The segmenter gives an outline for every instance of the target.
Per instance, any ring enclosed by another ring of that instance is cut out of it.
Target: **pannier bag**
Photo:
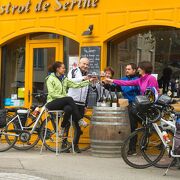
[[[29,112],[29,110],[22,109],[18,109],[20,110],[17,110],[17,114],[19,115],[22,125],[23,126],[25,126]],[[19,123],[18,122],[18,124],[19,124]]]
[[[139,112],[145,112],[151,105],[151,103],[149,99],[145,96],[139,95],[141,96],[136,96],[135,99],[135,103],[136,111]]]
[[[176,154],[180,155],[180,113],[176,114],[176,130],[174,138],[174,149]]]
[[[7,110],[5,109],[0,109],[0,128],[2,128],[6,126],[6,116]]]
[[[171,103],[172,99],[172,98],[165,94],[162,95],[158,98],[157,103],[158,104],[162,105]]]

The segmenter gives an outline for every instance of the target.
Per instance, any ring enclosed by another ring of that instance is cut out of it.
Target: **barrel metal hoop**
[[[90,142],[95,143],[104,143],[108,144],[106,143],[112,144],[113,143],[122,144],[122,141],[118,140],[104,140],[106,141],[101,140],[97,140],[91,139]]]
[[[98,122],[92,121],[91,124],[94,125],[109,125],[113,126],[122,125],[128,125],[128,123],[123,122],[125,123],[117,122]]]
[[[113,117],[109,116],[104,117],[106,116],[93,116],[92,119],[121,119],[121,120],[125,119],[125,117],[121,117],[117,116]]]
[[[128,125],[128,123],[124,122],[98,122],[92,121],[91,124],[94,125],[109,125],[113,126],[122,125]]]
[[[123,111],[119,112],[111,112],[109,110],[108,113],[113,114],[123,114],[127,115],[129,114],[125,111],[121,112]],[[93,113],[93,115],[98,114],[106,114],[107,112],[99,111],[95,111],[97,112]]]

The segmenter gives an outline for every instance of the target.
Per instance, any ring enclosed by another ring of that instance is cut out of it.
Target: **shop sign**
[[[14,14],[16,13],[21,14],[30,12],[32,9],[34,12],[38,12],[47,11],[51,8],[55,11],[65,11],[72,10],[76,7],[79,9],[85,9],[92,8],[96,8],[98,4],[99,0],[62,0],[53,0],[54,1],[53,4],[49,2],[50,0],[39,0],[39,1],[35,3],[30,0],[27,0],[24,4],[16,5],[11,2],[7,2],[6,4],[0,4],[0,15],[7,14]],[[51,0],[51,2],[53,1]]]

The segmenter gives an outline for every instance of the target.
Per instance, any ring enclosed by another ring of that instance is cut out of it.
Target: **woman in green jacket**
[[[49,68],[50,75],[46,77],[46,83],[48,91],[47,101],[46,108],[49,110],[63,110],[64,112],[64,116],[63,120],[61,124],[60,136],[63,136],[65,132],[65,128],[69,123],[69,119],[72,114],[73,118],[77,131],[77,137],[74,141],[75,149],[76,152],[79,152],[79,149],[77,145],[81,134],[81,130],[78,123],[81,119],[77,106],[72,98],[67,96],[67,92],[68,88],[78,88],[83,87],[89,85],[89,82],[93,79],[83,81],[79,83],[76,83],[70,80],[64,75],[65,73],[65,66],[62,62],[56,61],[56,62],[52,64]]]

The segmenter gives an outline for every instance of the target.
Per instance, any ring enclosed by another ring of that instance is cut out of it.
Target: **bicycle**
[[[7,124],[6,127],[8,132],[13,131],[12,126],[12,121],[14,124],[14,129],[17,129],[22,130],[22,133],[20,130],[19,133],[20,133],[18,137],[17,135],[17,141],[14,145],[13,148],[19,150],[28,150],[34,147],[39,141],[40,140],[39,133],[40,124],[42,123],[42,119],[39,120],[38,126],[35,130],[31,135],[29,135],[29,131],[31,130],[34,123],[36,119],[32,114],[32,113],[34,109],[20,108],[11,108],[6,110],[8,111],[6,112],[15,113],[15,115],[9,115],[7,120]],[[9,140],[8,136],[6,140],[9,144],[11,144],[12,136]],[[23,132],[24,129],[25,132]]]
[[[170,99],[169,102],[162,103],[162,101],[159,106],[158,103],[153,105],[154,106],[154,110],[159,111],[159,115],[161,115],[160,122],[161,122],[161,126],[157,125],[158,118],[152,119],[148,119],[148,115],[146,118],[146,122],[145,120],[143,124],[145,126],[136,130],[126,139],[123,145],[122,150],[122,156],[125,162],[132,167],[137,168],[144,168],[149,167],[153,165],[157,167],[161,167],[163,168],[167,167],[171,164],[172,166],[175,162],[176,161],[172,161],[169,157],[169,153],[172,146],[173,148],[173,143],[168,143],[168,147],[162,140],[162,132],[165,131],[171,134],[171,139],[173,139],[173,135],[175,131],[175,115],[176,115],[172,108],[170,104]],[[137,161],[127,154],[126,149],[128,149],[128,143],[132,138],[136,137],[137,135],[139,141],[136,146],[136,149],[143,159],[144,160],[144,164],[139,164],[137,163],[142,163],[138,156],[138,161]],[[167,115],[169,115],[170,119],[167,119]],[[168,149],[166,154],[166,151],[167,147]],[[163,100],[163,98],[160,99]],[[173,142],[173,140],[170,141]]]
[[[159,127],[157,124],[158,123],[153,123],[153,126],[155,130],[159,136],[161,140],[162,144],[161,149],[162,153],[164,151],[166,151],[168,155],[168,157],[164,158],[164,155],[162,156],[158,162],[151,162],[152,163],[157,167],[160,167],[167,168],[167,169],[164,175],[166,175],[170,167],[175,165],[177,163],[178,167],[180,168],[180,155],[176,153],[174,137],[172,140],[168,141],[163,137],[163,132]],[[178,117],[176,116],[180,116],[180,113],[170,112],[173,113],[174,113],[174,121],[168,121],[165,119],[161,118],[161,121],[165,124],[166,124],[174,129],[175,132],[173,133],[176,133],[175,119]],[[162,164],[156,164],[160,162],[159,161],[165,161],[165,164],[161,165]],[[150,159],[146,159],[150,162],[151,161]],[[145,153],[144,155],[146,157],[147,157]]]
[[[125,162],[125,163],[134,168],[141,169],[146,168],[151,166],[160,160],[164,152],[159,151],[159,147],[161,146],[160,139],[158,135],[154,129],[152,125],[152,123],[159,120],[161,115],[161,112],[156,108],[153,105],[150,107],[145,111],[140,113],[140,112],[137,113],[138,117],[142,120],[142,125],[143,127],[137,129],[129,135],[129,136],[123,143],[121,149],[121,153],[122,157]],[[136,154],[133,155],[129,154],[129,149],[131,140],[137,139],[136,147]],[[143,155],[146,153],[146,156]]]
[[[46,108],[45,105],[43,105],[39,114],[37,117],[32,119],[33,120],[30,126],[23,126],[20,118],[18,114],[9,121],[6,126],[6,132],[1,132],[3,133],[1,134],[6,133],[6,139],[9,146],[17,148],[17,143],[15,147],[15,144],[19,138],[20,141],[24,143],[28,143],[33,135],[36,134],[38,135],[38,139],[40,138],[43,142],[45,147],[49,150],[55,152],[56,152],[56,119],[54,114],[50,113],[46,120],[42,120],[42,115],[46,112]],[[58,137],[59,151],[59,152],[63,152],[71,148],[71,144],[68,141],[68,137],[66,136],[62,136],[64,137]],[[33,143],[34,144],[25,148],[20,148],[24,150],[25,150],[29,149],[33,147],[37,144],[38,140],[37,141]],[[43,94],[45,93],[33,93],[36,94],[40,98],[45,95]],[[58,127],[60,130],[61,121],[62,120],[58,119]],[[77,133],[74,133],[74,139],[76,134]],[[27,117],[29,117],[29,111]]]

